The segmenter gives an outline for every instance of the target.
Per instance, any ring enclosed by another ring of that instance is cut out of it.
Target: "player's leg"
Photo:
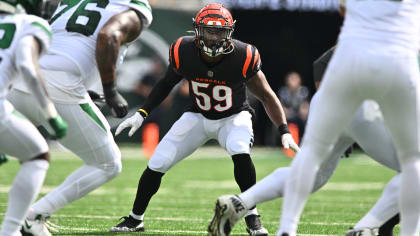
[[[204,131],[202,115],[196,113],[186,112],[181,117],[171,128],[158,145],[139,181],[138,188],[132,210],[127,218],[125,216],[123,221],[110,229],[111,232],[125,232],[140,231],[144,230],[143,220],[146,209],[152,197],[158,190],[160,186],[162,177],[171,167],[188,156],[209,139]]]
[[[113,139],[109,125],[105,118],[92,101],[85,104],[63,104],[55,103],[58,112],[68,124],[68,131],[66,137],[59,141],[64,146],[70,150],[78,156],[84,161],[84,165],[72,173],[56,188],[35,203],[28,215],[28,219],[40,215],[50,215],[70,203],[81,198],[103,184],[117,176],[121,171],[122,167],[121,162],[121,154]]]
[[[418,200],[420,197],[420,169],[419,132],[420,126],[419,121],[420,103],[420,89],[419,85],[420,77],[415,55],[410,56],[404,55],[400,56],[394,55],[387,58],[383,66],[389,72],[387,78],[385,74],[383,80],[388,80],[392,87],[378,102],[383,112],[385,122],[389,129],[394,141],[396,147],[401,168],[401,175],[399,203],[401,218],[401,235],[418,235],[420,227],[420,203]]]
[[[349,126],[346,130],[350,137],[354,139],[367,154],[370,157],[379,163],[387,167],[396,171],[400,171],[400,167],[394,143],[388,129],[385,125],[381,112],[377,103],[373,101],[369,100],[364,102],[360,109],[357,112]]]
[[[381,112],[377,103],[372,101],[366,101],[357,112],[348,129],[349,134],[371,158],[384,165],[399,172],[400,168],[394,144],[391,136],[388,130],[385,126]],[[398,213],[398,202],[399,182],[394,177],[387,185],[384,190],[381,197],[374,206],[348,233],[350,235],[356,234],[365,230],[380,231],[380,235],[391,235],[395,220],[389,221],[395,215]]]
[[[279,234],[288,233],[292,236],[296,234],[297,224],[304,207],[306,201],[313,188],[315,182],[315,178],[322,163],[330,157],[335,142],[345,126],[349,123],[355,112],[362,102],[362,98],[353,94],[355,84],[353,83],[355,58],[353,54],[348,51],[354,51],[342,47],[338,47],[328,68],[322,84],[316,96],[319,96],[317,104],[313,104],[314,111],[309,117],[301,151],[297,155],[296,161],[292,162],[291,174],[289,177],[286,184]],[[352,57],[347,56],[351,54]]]
[[[371,230],[373,232],[378,232],[379,230],[381,236],[392,235],[393,226],[395,226],[395,220],[394,216],[398,214],[398,198],[400,179],[400,173],[390,180],[384,189],[382,195],[375,205],[370,210],[354,227],[355,228],[351,230],[345,235],[349,236],[353,236],[360,235],[360,233],[367,230]]]
[[[14,110],[13,114],[6,114],[3,109],[1,113],[8,118],[3,117],[0,126],[0,150],[5,153],[12,156],[17,157],[22,164],[14,180],[8,195],[7,209],[0,232],[0,236],[20,235],[20,230],[30,206],[36,198],[40,190],[46,175],[47,170],[49,166],[49,159],[48,146],[45,140],[35,127],[25,118]]]
[[[250,156],[250,148],[252,145],[253,140],[252,119],[251,121],[252,115],[247,111],[243,111],[230,117],[224,121],[222,126],[217,135],[220,145],[225,148],[231,157],[234,164],[234,174],[235,180],[242,192],[244,192],[256,183],[256,173],[254,165]],[[268,231],[263,226],[259,218],[259,215],[255,205],[254,205],[249,208],[250,210],[245,214],[245,218],[247,229],[250,235],[267,235]]]

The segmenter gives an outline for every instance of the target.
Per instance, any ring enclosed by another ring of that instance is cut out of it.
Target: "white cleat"
[[[230,233],[235,224],[246,214],[248,210],[245,205],[240,198],[234,195],[226,195],[219,197],[216,201],[215,211],[213,218],[208,227],[208,236],[226,236],[230,235]]]
[[[377,228],[359,228],[357,229],[350,229],[350,230],[346,232],[345,236],[375,236],[379,235],[379,229]]]
[[[33,220],[26,219],[23,224],[22,229],[21,231],[24,236],[52,236],[52,235],[48,230],[46,225],[47,219],[50,217],[46,217],[41,215],[36,215],[35,219]]]

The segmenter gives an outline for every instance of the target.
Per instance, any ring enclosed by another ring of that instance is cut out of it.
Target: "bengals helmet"
[[[215,57],[223,54],[227,54],[233,51],[233,44],[231,43],[232,35],[236,21],[234,21],[231,14],[228,9],[221,4],[216,3],[212,3],[205,6],[198,12],[193,20],[193,25],[195,30],[196,40],[197,46],[207,55],[211,57]]]

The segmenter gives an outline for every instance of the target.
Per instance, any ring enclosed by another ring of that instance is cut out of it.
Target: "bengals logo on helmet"
[[[235,22],[231,14],[228,9],[221,4],[216,3],[212,3],[207,5],[200,10],[198,12],[193,20],[194,27],[196,36],[196,42],[197,44],[205,54],[211,57],[215,57],[223,54],[227,54],[233,51],[233,46],[231,42],[232,34],[234,30]]]

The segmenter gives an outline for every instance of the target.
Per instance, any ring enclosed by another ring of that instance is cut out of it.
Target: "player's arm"
[[[127,10],[110,18],[100,31],[97,38],[96,51],[96,60],[101,78],[105,97],[107,105],[110,106],[115,115],[120,118],[124,117],[127,113],[128,104],[122,96],[117,92],[116,83],[116,70],[119,52],[121,45],[131,42],[139,36],[142,30],[142,19],[135,10]]]
[[[286,116],[280,101],[268,83],[264,74],[260,69],[256,74],[249,79],[247,83],[247,86],[252,93],[261,101],[264,107],[267,114],[273,123],[277,126],[280,133],[282,137],[282,143],[285,148],[291,147],[294,151],[299,151],[299,148],[292,138],[288,129],[287,124]]]
[[[119,125],[117,129],[115,134],[117,135],[124,129],[130,127],[129,136],[132,136],[137,129],[141,126],[145,118],[168,96],[171,91],[183,78],[181,75],[174,71],[173,66],[169,65],[164,77],[154,86],[150,94],[146,100],[143,106],[131,117],[127,119]]]
[[[335,50],[335,46],[334,46],[326,52],[320,57],[314,61],[313,66],[313,76],[316,89],[318,89],[322,79],[324,75],[329,62]]]
[[[27,35],[20,40],[18,46],[16,46],[20,49],[16,54],[16,66],[23,76],[25,83],[37,100],[46,118],[55,132],[56,138],[62,138],[66,133],[67,125],[61,118],[58,114],[56,110],[54,105],[48,97],[42,78],[40,71],[38,60],[41,50],[41,46],[37,39],[31,35]]]

